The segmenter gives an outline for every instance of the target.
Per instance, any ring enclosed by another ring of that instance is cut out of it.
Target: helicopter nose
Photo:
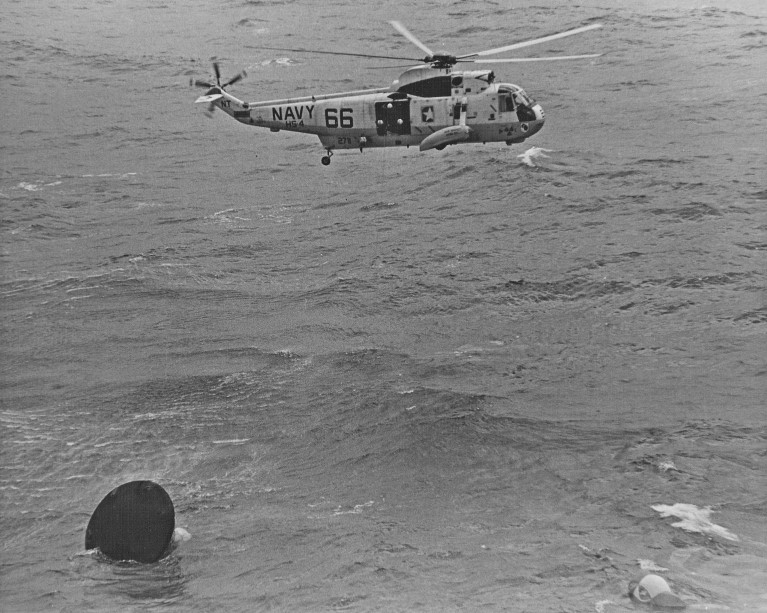
[[[527,136],[531,136],[541,130],[545,122],[545,114],[540,104],[535,104],[532,108],[533,113],[534,111],[535,118],[534,122],[531,122],[530,130]]]

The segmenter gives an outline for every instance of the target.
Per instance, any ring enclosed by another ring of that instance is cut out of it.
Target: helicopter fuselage
[[[329,154],[335,149],[367,148],[401,146],[418,146],[423,150],[464,142],[482,143],[493,142],[520,143],[539,131],[545,122],[542,108],[519,87],[508,83],[495,83],[492,71],[453,71],[449,68],[439,69],[426,65],[408,69],[391,87],[258,102],[246,102],[238,99],[221,88],[214,87],[197,101],[215,105],[241,123],[277,132],[282,130],[317,135]]]

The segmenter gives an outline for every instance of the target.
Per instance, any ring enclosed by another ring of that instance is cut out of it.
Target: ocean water
[[[200,0],[167,3],[83,0],[65,4],[5,2],[0,28],[5,95],[0,146],[2,348],[0,482],[0,608],[4,611],[634,611],[627,583],[648,570],[661,574],[693,611],[767,611],[767,342],[767,214],[767,8],[759,1],[512,2],[435,0],[420,3]],[[229,76],[246,67],[250,76],[231,91],[251,101],[387,85],[401,72],[382,61],[262,51],[264,45],[378,53],[415,51],[387,25],[398,18],[432,48],[464,54],[599,21],[605,28],[529,50],[528,55],[605,53],[592,61],[496,65],[498,79],[522,85],[546,109],[546,127],[522,146],[468,145],[420,154],[415,148],[338,152],[326,168],[317,137],[255,130],[195,107],[189,78],[206,78],[215,59]],[[190,539],[157,565],[108,564],[83,548],[88,516],[110,489],[133,479],[153,479],[168,491]]]

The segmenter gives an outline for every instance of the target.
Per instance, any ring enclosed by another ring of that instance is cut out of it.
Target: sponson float
[[[601,54],[596,54],[527,58],[506,58],[488,59],[484,57],[559,39],[599,28],[601,24],[593,24],[538,38],[478,52],[457,56],[444,53],[435,53],[398,22],[390,22],[398,31],[427,55],[423,58],[268,47],[260,48],[298,53],[318,53],[422,62],[403,73],[390,87],[246,103],[226,91],[227,87],[241,80],[246,75],[243,71],[222,84],[219,64],[213,63],[215,81],[193,80],[192,84],[208,89],[196,102],[208,105],[208,114],[218,108],[241,123],[278,132],[282,130],[316,134],[327,151],[321,162],[328,166],[333,150],[357,148],[363,151],[367,148],[417,145],[421,151],[462,143],[504,142],[509,145],[522,142],[538,132],[544,125],[544,110],[519,86],[509,83],[498,83],[492,70],[459,71],[454,68],[458,63],[513,62],[594,58]]]

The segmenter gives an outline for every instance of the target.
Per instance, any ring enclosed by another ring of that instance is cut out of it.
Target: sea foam
[[[531,167],[535,167],[537,166],[533,160],[537,158],[550,158],[545,154],[548,152],[553,152],[550,150],[538,147],[532,147],[523,153],[517,156],[525,164]]]

